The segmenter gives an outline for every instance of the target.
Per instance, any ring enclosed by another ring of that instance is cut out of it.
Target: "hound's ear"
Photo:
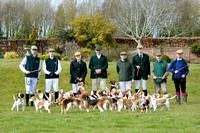
[[[112,83],[112,79],[111,81],[108,83]]]
[[[24,94],[22,93],[20,94],[21,98],[24,98]]]

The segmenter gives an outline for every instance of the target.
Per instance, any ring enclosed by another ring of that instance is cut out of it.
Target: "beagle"
[[[110,90],[111,92],[113,88],[116,88],[117,89],[119,85],[120,84],[115,82],[117,81],[114,79],[109,82],[111,85],[111,89]]]
[[[23,97],[24,99],[24,94],[22,93],[18,93],[17,95],[17,99],[15,99],[15,95],[13,95],[14,103],[11,109],[12,112],[14,108],[17,107],[17,111],[19,111],[19,108],[22,107],[24,112],[24,101]]]
[[[41,113],[42,113],[42,108],[44,107],[46,111],[47,109],[48,113],[51,113],[50,110],[51,101],[43,100],[41,101],[39,100],[34,96],[30,98],[29,101],[33,101],[35,105],[36,111],[37,113],[39,108]]]
[[[40,89],[37,89],[36,92],[38,95],[40,100],[46,99],[45,98],[45,96]]]

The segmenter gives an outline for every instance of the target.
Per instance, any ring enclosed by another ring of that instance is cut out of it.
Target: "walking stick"
[[[177,69],[178,72],[177,71],[176,75],[177,77],[177,74],[179,72],[186,67],[189,65],[185,65],[185,66],[178,70]]]
[[[39,72],[42,70],[33,70],[35,71],[30,71],[30,73]]]

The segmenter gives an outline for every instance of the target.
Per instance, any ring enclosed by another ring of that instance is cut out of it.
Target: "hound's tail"
[[[14,102],[16,100],[15,97],[15,95],[13,95]]]
[[[176,95],[170,98],[168,99],[173,99],[178,95]]]

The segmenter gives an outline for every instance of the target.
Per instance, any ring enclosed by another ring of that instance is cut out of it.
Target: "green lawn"
[[[52,104],[51,110],[52,114],[48,114],[46,110],[43,110],[43,113],[35,113],[35,107],[31,107],[25,108],[25,112],[20,111],[20,112],[10,110],[14,102],[12,96],[17,93],[21,92],[25,93],[24,75],[19,68],[19,65],[22,59],[0,59],[0,75],[1,73],[0,84],[0,132],[75,132],[96,132],[94,133],[103,132],[165,132],[200,132],[200,84],[199,80],[200,74],[200,64],[190,64],[190,72],[187,78],[188,105],[187,106],[183,105],[177,107],[175,99],[171,100],[170,111],[167,111],[166,106],[162,112],[159,109],[155,112],[144,114],[139,113],[139,111],[133,112],[134,113],[124,110],[120,113],[116,111],[106,111],[101,114],[97,108],[94,110],[90,109],[90,114],[85,111],[81,111],[77,108],[73,108],[69,110],[66,115],[60,115],[60,107],[54,107]],[[64,91],[68,91],[72,89],[69,83],[70,76],[69,72],[69,68],[70,62],[61,61],[62,69],[60,76],[60,80],[59,85],[60,89],[64,89]],[[118,79],[115,67],[116,63],[109,63],[108,72],[112,74],[110,74],[107,80],[107,87],[110,88],[109,80],[114,79]],[[40,81],[36,89],[41,89],[44,93],[45,89],[45,85],[44,74],[42,71]],[[171,80],[171,73],[168,79],[168,93],[175,94],[174,84]],[[147,86],[148,88],[148,92],[155,93],[152,77],[148,82]],[[86,80],[89,84],[85,86],[86,90],[90,91],[91,89],[90,71],[88,68],[88,72]],[[135,87],[135,83],[132,88],[133,90]]]

